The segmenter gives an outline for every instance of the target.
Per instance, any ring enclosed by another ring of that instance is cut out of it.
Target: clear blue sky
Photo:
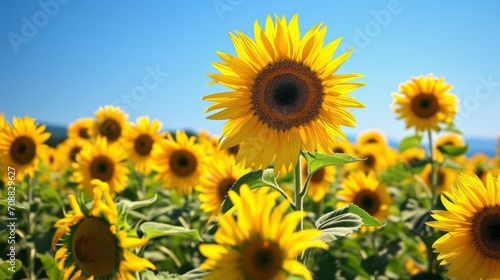
[[[500,131],[498,108],[500,104],[500,1],[411,1],[407,0],[369,1],[276,1],[270,2],[242,0],[191,1],[71,1],[41,0],[37,1],[0,1],[0,109],[7,117],[29,115],[41,122],[58,125],[66,125],[79,117],[92,117],[99,106],[113,103],[127,107],[132,121],[141,114],[160,119],[168,129],[207,129],[215,134],[220,134],[223,122],[206,120],[204,109],[211,103],[200,100],[202,96],[222,90],[222,86],[206,86],[210,80],[205,74],[216,71],[211,65],[211,61],[220,61],[216,54],[217,50],[235,54],[228,33],[237,29],[253,36],[253,23],[256,19],[262,22],[268,14],[284,15],[288,18],[298,12],[302,33],[319,22],[328,25],[327,42],[343,35],[342,49],[354,47],[355,51],[348,63],[341,67],[339,73],[358,72],[367,76],[362,80],[369,85],[356,91],[353,95],[368,107],[352,110],[358,121],[358,128],[345,128],[347,135],[354,135],[363,129],[376,128],[383,130],[390,138],[399,139],[413,132],[404,130],[404,122],[395,120],[395,114],[388,108],[392,101],[391,92],[398,91],[398,85],[411,77],[431,73],[441,76],[454,85],[453,92],[462,100],[459,127],[469,136],[496,137]]]

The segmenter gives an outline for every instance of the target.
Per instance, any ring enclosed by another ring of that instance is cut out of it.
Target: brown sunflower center
[[[319,183],[320,182],[324,179],[325,173],[325,169],[323,168],[321,168],[314,173],[311,178],[311,182],[315,183]]]
[[[374,155],[370,154],[366,155],[366,160],[362,163],[364,163],[365,167],[369,168],[373,168],[376,164],[376,157]]]
[[[108,141],[112,142],[117,140],[120,137],[122,129],[120,125],[116,120],[107,118],[99,126],[99,131],[101,135],[106,137]]]
[[[295,126],[298,126],[309,123],[317,117],[322,104],[324,93],[321,81],[316,74],[309,67],[297,62],[288,60],[284,60],[270,64],[261,71],[254,80],[251,91],[251,96],[253,108],[260,121],[268,125],[275,130],[288,130]]]
[[[345,150],[344,149],[340,147],[337,147],[333,149],[333,152],[336,153],[345,153]]]
[[[236,179],[232,177],[228,178],[224,178],[226,179],[220,181],[218,185],[217,192],[218,196],[222,202],[224,200],[232,186],[236,181]]]
[[[370,190],[366,189],[360,191],[356,194],[353,202],[358,206],[367,212],[371,215],[375,215],[380,210],[381,204],[381,203],[380,199],[376,193]]]
[[[270,279],[278,273],[282,266],[284,258],[283,259],[283,254],[278,244],[265,240],[257,239],[247,245],[243,250],[243,270],[248,278],[253,279]]]
[[[92,177],[100,180],[104,182],[108,181],[113,177],[115,168],[114,163],[109,157],[101,155],[96,157],[91,161],[90,166],[90,173]]]
[[[421,118],[429,118],[434,116],[439,110],[439,104],[437,98],[432,94],[420,94],[416,96],[411,100],[411,106],[413,113],[417,116]]]
[[[102,277],[111,275],[113,271],[117,268],[119,261],[118,243],[117,238],[109,229],[110,225],[109,223],[99,218],[90,217],[83,220],[78,226],[73,236],[71,249],[78,267],[85,273],[97,277]]]
[[[50,155],[49,158],[49,163],[50,165],[54,164],[55,160],[55,159],[54,155]]]
[[[80,138],[86,139],[90,139],[90,136],[88,132],[88,128],[81,128],[78,130],[78,134]]]
[[[482,210],[475,215],[472,221],[471,231],[472,231],[473,238],[477,248],[481,253],[485,257],[491,258],[496,260],[500,260],[500,204],[492,207],[487,207]]]
[[[142,156],[146,156],[149,155],[152,149],[154,141],[152,137],[150,135],[146,134],[140,134],[135,140],[134,144],[134,148],[137,153]]]
[[[76,158],[78,154],[81,150],[81,147],[79,146],[74,146],[70,151],[69,157],[71,161],[72,162],[76,162]]]
[[[445,182],[445,177],[446,177],[445,173],[441,170],[440,170],[436,172],[437,182],[437,186],[442,186]],[[428,175],[427,179],[429,180],[427,181],[432,183],[432,173],[431,171]]]
[[[189,151],[181,149],[175,151],[171,154],[169,164],[170,168],[174,174],[181,177],[185,177],[189,176],[195,172],[198,164],[197,160],[194,154]]]
[[[368,144],[374,144],[372,143],[376,144],[380,142],[375,138],[371,137],[372,138],[367,139],[365,143]]]
[[[234,145],[236,146],[233,146],[227,149],[228,153],[232,155],[237,155],[237,154],[239,150],[239,145]]]
[[[27,136],[18,136],[13,142],[10,148],[10,156],[15,163],[20,165],[24,165],[29,163],[35,158],[36,154],[36,144],[32,138]]]

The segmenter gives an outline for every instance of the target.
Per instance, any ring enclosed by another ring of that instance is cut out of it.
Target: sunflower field
[[[468,145],[454,123],[459,101],[444,78],[421,72],[395,86],[391,107],[397,119],[406,124],[408,134],[396,148],[390,146],[382,130],[368,130],[358,134],[355,143],[347,140],[342,127],[356,127],[355,112],[366,106],[348,94],[364,85],[362,74],[338,71],[353,51],[335,54],[341,39],[325,42],[326,26],[319,24],[303,33],[299,32],[299,18],[296,14],[290,18],[269,15],[264,23],[256,21],[251,36],[237,31],[229,35],[236,53],[217,52],[221,60],[213,63],[214,73],[208,74],[212,82],[228,89],[205,96],[207,119],[224,121],[222,135],[217,136],[208,131],[168,131],[159,120],[144,116],[132,121],[119,106],[101,106],[92,117],[77,119],[68,126],[66,139],[53,148],[46,144],[51,134],[31,116],[7,118],[0,114],[1,257],[0,279],[159,279],[415,279],[500,279],[500,138],[496,158],[480,154],[466,156]]]

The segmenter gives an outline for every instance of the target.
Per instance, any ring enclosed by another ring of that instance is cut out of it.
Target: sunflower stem
[[[429,128],[428,132],[429,146],[430,153],[431,167],[431,187],[432,191],[431,202],[431,210],[435,207],[437,199],[437,194],[436,196],[437,188],[437,174],[436,163],[434,157],[433,145],[432,136],[432,132]]]
[[[31,208],[33,200],[33,181],[30,176],[26,176],[26,179],[28,191],[28,202],[27,225],[27,236],[29,239],[33,239],[33,235],[34,223],[35,213],[32,213]],[[35,269],[35,262],[36,252],[34,246],[30,244],[28,250],[28,268],[29,274],[27,275],[27,279],[32,280],[36,280]]]
[[[295,165],[294,176],[295,189],[294,196],[294,203],[298,211],[303,211],[303,196],[301,192],[302,187],[301,168],[301,157],[299,156],[296,166]],[[300,221],[300,223],[297,229],[297,231],[302,231],[303,229],[303,216]]]

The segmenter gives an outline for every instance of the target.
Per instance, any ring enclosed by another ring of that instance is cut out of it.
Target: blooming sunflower
[[[95,121],[94,119],[90,118],[82,118],[75,121],[68,126],[68,138],[78,138],[86,140],[89,140],[92,136],[92,131]]]
[[[206,175],[202,177],[201,182],[195,189],[199,192],[198,199],[200,200],[201,204],[200,208],[205,212],[215,215],[220,211],[222,203],[226,197],[229,190],[236,181],[242,176],[250,171],[250,169],[246,169],[239,165],[235,165],[235,160],[234,156],[222,154],[212,160],[208,165]]]
[[[399,114],[398,119],[405,119],[406,123],[406,128],[415,127],[416,131],[437,130],[439,123],[449,124],[458,110],[457,105],[458,101],[457,97],[449,92],[453,85],[444,83],[444,78],[435,78],[431,73],[426,76],[417,77],[400,85],[399,91],[403,94],[393,93],[394,101],[391,106],[395,113]]]
[[[229,34],[239,57],[217,52],[225,63],[212,63],[221,74],[209,74],[213,81],[229,87],[231,91],[207,95],[202,99],[217,102],[207,108],[206,112],[223,109],[207,118],[219,120],[229,119],[223,128],[220,146],[224,149],[240,144],[236,162],[244,162],[246,167],[254,165],[258,168],[268,168],[274,157],[276,170],[280,170],[283,165],[289,170],[296,165],[300,150],[329,153],[337,138],[346,138],[339,125],[354,127],[356,120],[346,108],[360,108],[365,106],[347,94],[351,91],[365,84],[349,81],[363,76],[359,74],[336,74],[337,69],[350,56],[351,50],[331,60],[341,38],[323,46],[327,27],[317,24],[301,38],[298,23],[298,16],[294,15],[288,23],[286,18],[275,16],[275,23],[270,15],[266,20],[264,31],[256,20],[254,25],[255,41],[239,31]]]
[[[12,127],[9,123],[5,122],[3,129],[0,129],[0,154],[3,159],[3,164],[12,167],[16,170],[16,181],[22,181],[25,175],[32,177],[38,169],[40,158],[47,147],[44,143],[50,137],[51,133],[45,132],[45,125],[37,126],[34,119],[26,116],[24,118],[14,117],[12,123]]]
[[[64,162],[67,166],[71,166],[76,160],[77,156],[82,150],[85,146],[89,145],[89,141],[81,138],[68,138],[64,141],[59,145],[58,144],[59,155],[61,158],[62,162]]]
[[[127,175],[129,172],[124,162],[127,153],[118,145],[109,145],[107,139],[98,135],[95,141],[92,145],[87,145],[80,151],[76,157],[76,163],[73,164],[75,170],[74,174],[76,182],[79,182],[79,189],[83,189],[88,195],[93,194],[91,181],[94,179],[98,179],[109,184],[110,190],[112,194],[119,193],[124,189],[128,178]]]
[[[164,133],[160,133],[162,124],[157,120],[149,121],[149,117],[145,116],[137,119],[136,123],[129,126],[124,135],[124,146],[129,153],[130,158],[134,165],[135,170],[145,175],[149,175],[151,173],[154,163],[152,156],[153,145],[159,142],[163,137]]]
[[[350,203],[353,203],[364,210],[382,223],[384,219],[388,217],[389,213],[388,208],[392,201],[386,185],[378,181],[375,172],[371,171],[366,174],[362,171],[355,172],[352,172],[342,183],[342,189],[338,191],[337,196],[342,200],[337,203],[336,207],[339,208],[343,207]],[[360,232],[372,231],[376,227],[361,227]]]
[[[316,171],[312,176],[308,186],[308,193],[311,197],[314,202],[318,202],[322,200],[330,188],[331,187],[331,183],[335,181],[335,173],[336,171],[335,166],[326,166]],[[307,174],[307,164],[304,159],[302,166],[302,175],[303,173],[302,179],[304,184]]]
[[[357,137],[356,145],[360,145],[373,144],[377,144],[385,146],[387,145],[387,140],[384,134],[379,130],[368,130],[361,132]]]
[[[437,194],[439,194],[443,191],[449,191],[450,187],[454,184],[458,175],[456,171],[445,168],[440,168],[437,172]],[[432,188],[432,168],[431,164],[427,164],[421,172],[420,176],[426,184],[430,191]]]
[[[357,146],[355,154],[359,158],[367,160],[359,161],[356,164],[358,169],[366,171],[379,171],[384,169],[388,167],[390,159],[389,156],[392,156],[387,152],[387,147],[379,145],[366,145],[362,146]]]
[[[344,153],[352,155],[354,154],[354,149],[353,144],[347,141],[342,141],[338,141],[338,142],[332,146],[332,152],[335,153]]]
[[[166,133],[167,139],[161,139],[153,148],[153,160],[156,162],[152,169],[158,172],[154,180],[163,181],[163,186],[170,189],[175,188],[180,195],[191,194],[194,187],[200,183],[200,180],[204,174],[207,162],[207,156],[201,144],[195,143],[196,137],[192,136],[188,138],[187,134],[183,131],[177,131],[175,141],[170,133]]]
[[[462,137],[458,135],[454,134],[447,134],[439,136],[436,140],[435,147],[436,160],[441,161],[445,158],[444,157],[443,153],[437,148],[440,146],[450,145],[458,147],[464,147],[465,143]],[[462,156],[452,157],[451,158],[456,161],[461,162],[465,159],[465,155],[460,155]]]
[[[207,258],[200,268],[204,270],[209,270],[210,274],[204,279],[250,279],[254,280],[267,279],[285,279],[286,274],[300,275],[309,280],[313,277],[304,265],[296,260],[297,255],[307,248],[317,248],[328,249],[328,244],[315,239],[322,233],[315,228],[293,233],[301,218],[307,214],[299,210],[286,215],[290,202],[286,200],[277,206],[275,200],[281,195],[276,192],[268,192],[267,188],[262,188],[251,192],[247,185],[243,185],[240,189],[240,195],[233,191],[229,191],[229,196],[235,207],[231,210],[224,214],[219,214],[219,227],[214,237],[217,244],[200,244],[200,251]],[[236,210],[237,218],[233,215]]]
[[[119,107],[105,106],[98,109],[95,114],[96,120],[93,127],[93,135],[98,135],[106,137],[109,143],[114,143],[120,140],[127,125],[128,115],[123,112]]]
[[[128,237],[129,233],[118,222],[118,212],[111,196],[108,184],[94,178],[91,183],[94,191],[92,208],[86,214],[81,208],[74,195],[69,195],[68,198],[72,211],[63,218],[57,221],[54,226],[58,228],[53,236],[52,243],[53,248],[60,240],[63,246],[57,250],[55,256],[59,269],[64,272],[64,280],[71,279],[98,279],[136,279],[132,272],[142,271],[147,268],[156,269],[152,263],[133,254],[130,249],[141,247],[148,242],[148,238]]]
[[[448,232],[433,244],[434,251],[439,253],[438,260],[442,260],[440,265],[449,265],[447,277],[466,280],[483,279],[500,279],[500,240],[499,236],[500,224],[500,180],[488,174],[485,186],[474,173],[459,174],[455,187],[441,196],[441,200],[447,210],[434,210],[432,216],[436,221],[426,222],[427,225],[440,230]]]
[[[426,154],[424,149],[421,147],[417,147],[417,146],[408,149],[399,154],[399,160],[404,163],[405,163],[410,166],[414,166],[416,164],[420,161],[422,161],[426,158]]]

